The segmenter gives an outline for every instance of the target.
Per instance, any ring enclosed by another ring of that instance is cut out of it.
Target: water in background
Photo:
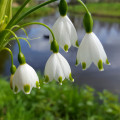
[[[105,72],[99,72],[96,66],[92,65],[88,70],[84,71],[81,70],[81,64],[77,67],[75,67],[77,48],[71,47],[71,48],[68,53],[66,53],[61,49],[60,48],[60,53],[67,59],[71,66],[72,71],[74,79],[75,79],[75,84],[81,85],[83,84],[87,84],[99,90],[107,89],[111,91],[116,93],[120,93],[120,24],[118,23],[114,23],[102,22],[98,20],[94,20],[94,26],[93,30],[94,32],[98,37],[101,41],[104,47],[111,65],[111,66],[104,65]],[[39,39],[29,40],[32,46],[30,49],[29,47],[25,41],[21,40],[22,51],[25,55],[27,63],[31,65],[35,70],[39,71],[44,72],[44,68],[47,61],[51,54],[50,50],[49,39],[48,40],[49,31],[45,28],[41,26],[37,25],[31,25],[33,26],[26,27],[26,29],[28,33],[29,38],[31,38],[31,39],[40,37]],[[10,68],[11,63],[10,59],[10,55],[5,52],[1,52],[0,57],[0,75],[5,76],[9,76],[10,74],[9,70]],[[85,34],[85,32],[82,24],[82,20],[81,16],[69,15],[71,19],[77,30],[78,35],[79,39],[79,43],[80,43]],[[51,27],[53,27],[52,26],[59,16],[58,14],[54,14],[49,16],[48,16],[38,20],[37,22],[41,22],[46,24]],[[18,48],[16,42],[12,42],[10,48],[12,49],[14,56],[14,61],[15,65],[19,65],[17,60]],[[25,37],[24,33],[21,30],[17,32],[17,36]]]

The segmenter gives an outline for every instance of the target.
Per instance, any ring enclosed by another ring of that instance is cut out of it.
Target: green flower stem
[[[23,19],[31,13],[44,6],[53,2],[58,1],[56,0],[48,0],[48,1],[41,4],[35,7],[34,7],[20,17],[14,24],[14,25],[17,24]]]
[[[51,32],[53,39],[52,43],[51,44],[51,49],[54,53],[58,53],[59,51],[59,46],[52,31],[48,26],[42,23],[36,22],[30,22],[32,23],[27,23],[22,25],[18,28],[15,29],[16,32],[17,30],[26,26],[36,24],[41,25],[45,27]]]
[[[13,62],[13,56],[12,51],[8,48],[4,47],[6,48],[1,49],[1,51],[4,50],[6,50],[10,53],[11,57],[11,66],[14,65]]]
[[[80,0],[77,1],[81,3],[81,4],[85,9],[88,14],[89,12],[89,11],[85,4]]]
[[[25,33],[25,34],[27,37],[28,39],[28,36],[27,31],[23,28],[20,29]],[[17,25],[15,25],[11,27],[11,30],[15,28],[19,28],[21,26]]]
[[[16,31],[24,27],[35,24],[41,25],[45,27],[51,32],[53,38],[53,42],[55,40],[56,42],[55,37],[51,29],[46,25],[42,23],[36,22],[32,22],[24,24],[14,30]]]
[[[18,44],[19,50],[19,54],[21,51],[21,46],[18,38],[16,34],[12,31],[8,29],[3,30],[6,31],[10,32],[16,39]]]
[[[27,42],[30,48],[31,48],[31,45],[27,39],[30,39],[28,38],[18,37],[18,39],[21,39]],[[8,41],[8,42],[13,40],[17,40],[16,39],[14,36],[12,39],[11,37]]]
[[[10,21],[7,26],[7,28],[11,28],[10,27],[15,20],[19,15],[25,7],[31,0],[26,0],[16,13]]]

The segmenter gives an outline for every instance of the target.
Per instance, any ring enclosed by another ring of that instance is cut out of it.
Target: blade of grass
[[[17,24],[24,18],[33,12],[42,7],[53,2],[58,1],[56,0],[48,0],[48,1],[43,3],[39,5],[34,7],[20,17],[14,24],[14,25]]]
[[[10,27],[15,20],[17,18],[24,8],[31,0],[26,0],[16,13],[10,21],[7,26],[7,28],[11,28]]]

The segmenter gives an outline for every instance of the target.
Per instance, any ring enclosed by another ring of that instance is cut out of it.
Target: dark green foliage
[[[59,85],[54,82],[46,84],[42,84],[43,78],[39,81],[41,81],[41,89],[33,89],[30,95],[25,95],[24,93],[20,92],[19,94],[15,95],[13,93],[11,89],[10,91],[9,83],[7,82],[3,79],[0,80],[0,119],[5,120],[120,120],[120,105],[118,101],[118,97],[105,90],[101,93],[101,92],[97,93],[94,89],[88,86],[83,87],[73,86],[74,85],[69,83],[71,82],[64,81],[62,86]]]

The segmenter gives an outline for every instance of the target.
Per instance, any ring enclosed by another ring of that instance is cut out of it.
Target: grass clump
[[[0,80],[0,120],[119,120],[120,118],[120,105],[118,101],[118,97],[109,92],[105,90],[102,92],[97,92],[92,88],[88,86],[78,87],[79,86],[74,86],[69,82],[65,81],[64,83],[63,81],[63,87],[55,83],[57,82],[52,82],[47,84],[43,84],[43,79],[44,78],[40,77],[41,85],[41,89],[33,89],[30,95],[25,95],[25,94],[21,92],[16,95],[15,96],[9,86],[9,83],[2,78]]]

